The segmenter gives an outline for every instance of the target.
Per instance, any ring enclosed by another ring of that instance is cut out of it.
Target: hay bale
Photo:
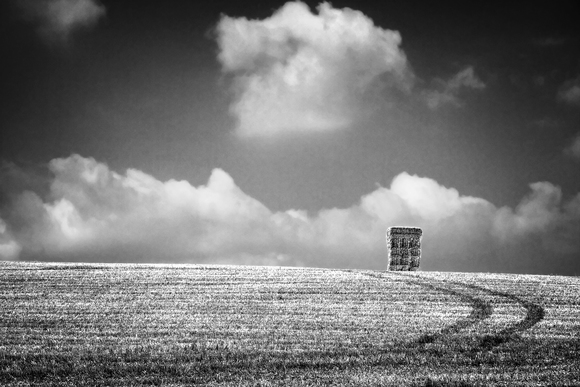
[[[415,271],[419,269],[421,253],[421,245],[422,229],[414,227],[398,227],[389,227],[387,231],[388,263],[388,270],[397,271]]]

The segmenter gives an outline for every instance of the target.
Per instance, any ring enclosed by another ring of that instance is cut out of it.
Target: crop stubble
[[[185,265],[181,266],[2,263],[0,267],[0,383],[49,382],[74,385],[104,382],[119,384],[143,383],[268,384],[379,384],[424,384],[431,381],[497,384],[559,383],[568,384],[580,381],[577,359],[579,352],[580,283],[577,278],[453,273],[398,273],[291,268]]]

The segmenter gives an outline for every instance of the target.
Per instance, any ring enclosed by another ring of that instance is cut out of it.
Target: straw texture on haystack
[[[421,254],[421,245],[422,229],[414,227],[389,227],[387,231],[388,263],[388,270],[397,271],[415,271],[419,269]]]

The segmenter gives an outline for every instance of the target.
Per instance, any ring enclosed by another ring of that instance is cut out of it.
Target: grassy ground
[[[0,262],[0,386],[44,385],[262,385],[579,385],[580,381],[580,278],[564,277],[422,272],[404,273],[265,267],[47,264]]]

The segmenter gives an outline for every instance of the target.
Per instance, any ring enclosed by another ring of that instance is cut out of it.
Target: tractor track
[[[397,272],[388,272],[389,277],[391,275],[400,277],[404,277],[406,282],[409,282],[431,290],[452,295],[459,298],[465,302],[471,304],[472,308],[471,312],[467,317],[460,319],[437,333],[430,334],[426,334],[410,344],[412,345],[429,343],[446,336],[457,333],[466,328],[490,317],[493,312],[493,306],[486,300],[472,296],[464,292],[458,291],[453,289],[448,286],[442,287],[430,282],[418,280],[408,275]],[[379,274],[371,273],[360,273],[377,279],[384,279],[389,278]]]
[[[517,334],[523,332],[542,320],[545,310],[539,305],[522,299],[512,294],[492,290],[482,287],[458,281],[436,280],[414,275],[410,275],[397,272],[364,272],[353,270],[341,270],[345,272],[359,274],[379,280],[384,280],[397,277],[406,282],[410,282],[433,291],[444,293],[454,296],[471,305],[472,309],[469,315],[444,328],[438,332],[424,335],[415,340],[398,345],[404,347],[404,351],[431,353],[428,344],[440,343],[454,351],[458,349],[451,346],[453,336],[458,333],[491,317],[494,311],[493,303],[480,296],[483,295],[506,298],[513,302],[518,303],[527,310],[526,318],[492,334],[476,336],[477,340],[470,341],[471,348],[463,348],[462,354],[470,358],[474,358],[483,351],[487,351],[517,338]],[[368,349],[357,351],[344,352],[345,357],[352,357],[348,362],[328,361],[324,360],[326,356],[334,352],[319,353],[319,359],[312,359],[308,362],[302,361],[287,362],[283,366],[286,371],[316,368],[318,370],[334,370],[338,368],[348,368],[363,364],[368,367],[379,367],[387,363],[398,362],[390,356],[394,347]]]
[[[250,362],[240,361],[221,360],[216,357],[216,362],[195,369],[199,372],[218,372],[238,374],[252,373],[257,370],[272,370],[298,374],[304,369],[314,369],[318,371],[356,368],[360,366],[368,367],[397,366],[408,367],[411,361],[422,358],[428,359],[451,354],[467,360],[469,364],[477,355],[517,339],[520,334],[534,326],[544,318],[545,312],[541,305],[529,301],[512,294],[487,288],[466,282],[442,279],[429,278],[418,273],[410,273],[382,271],[341,270],[348,273],[369,277],[377,281],[398,281],[410,283],[429,290],[452,296],[471,306],[471,310],[468,315],[460,318],[439,330],[421,336],[411,341],[403,342],[390,346],[348,350],[338,356],[336,350],[318,352],[313,356],[295,359],[289,361],[283,357],[258,358]],[[494,304],[501,300],[519,305],[526,310],[526,316],[522,319],[510,324],[506,327],[492,327],[492,331],[482,332],[478,336],[477,325],[494,315]],[[472,339],[464,342],[466,351],[459,351],[453,340],[466,338],[460,335],[472,326],[476,332],[467,337]]]
[[[527,310],[525,318],[507,327],[492,334],[485,334],[480,338],[478,346],[487,350],[517,338],[519,334],[532,327],[544,318],[545,312],[541,305],[523,299],[513,294],[494,290],[472,284],[456,281],[428,279],[419,275],[410,275],[399,272],[380,272],[380,273],[402,277],[420,286],[456,296],[472,305],[472,310],[470,315],[445,328],[437,333],[422,336],[412,344],[424,344],[448,337],[482,321],[490,317],[493,313],[493,304],[476,294],[481,293],[490,296],[503,298],[518,304]],[[376,278],[388,278],[379,274],[369,273],[361,273]],[[475,295],[469,294],[471,290]],[[457,287],[464,290],[456,290]]]

